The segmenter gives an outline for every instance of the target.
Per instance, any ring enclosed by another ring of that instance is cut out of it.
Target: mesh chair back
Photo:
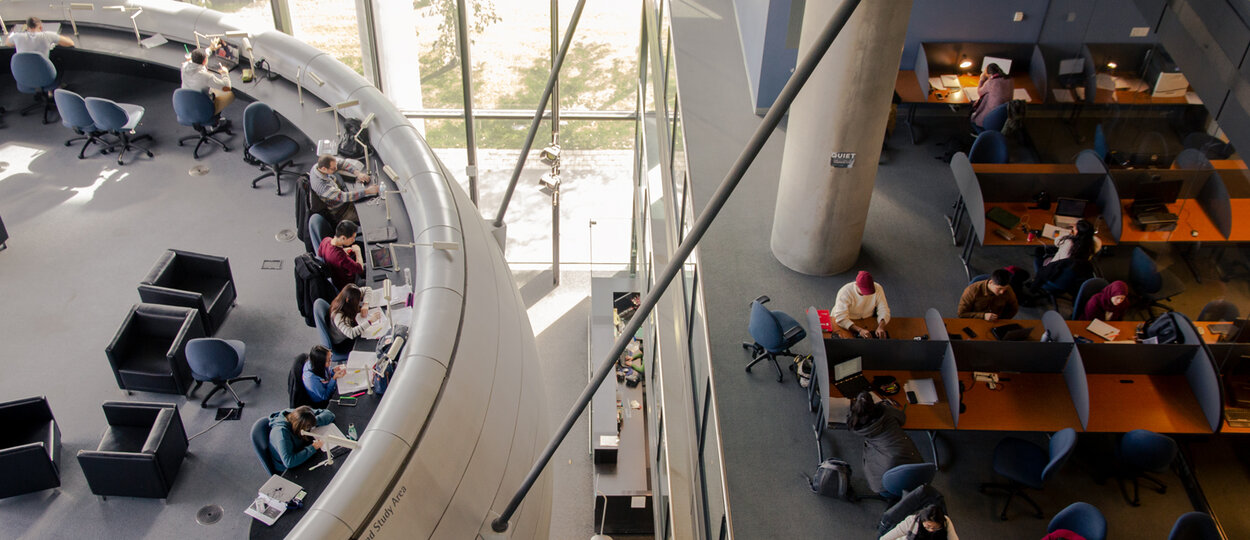
[[[992,131],[1002,131],[1008,119],[1009,115],[1008,107],[1010,102],[1006,102],[999,105],[987,113],[982,120],[982,125],[985,130]]]
[[[84,132],[99,131],[87,110],[84,98],[79,94],[63,89],[56,89],[54,93],[54,98],[62,124],[70,128]]]
[[[1162,277],[1157,268],[1156,264],[1142,248],[1136,246],[1131,255],[1129,273],[1129,283],[1135,292],[1149,295],[1158,292],[1162,287]]]
[[[1213,520],[1208,514],[1200,512],[1189,512],[1179,517],[1169,535],[1167,540],[1218,540],[1222,538]]]
[[[264,468],[270,474],[279,474],[271,459],[269,449],[269,433],[270,429],[268,417],[260,417],[253,425],[251,429],[251,438],[254,449]]]
[[[125,110],[113,101],[101,98],[89,97],[85,100],[88,111],[95,124],[103,130],[110,131],[119,131],[129,123],[129,117]]]
[[[244,120],[245,142],[249,147],[280,131],[282,126],[280,118],[269,106],[261,102],[254,102],[245,109]]]
[[[1074,297],[1073,306],[1073,312],[1070,319],[1076,320],[1088,316],[1083,313],[1086,304],[1091,297],[1097,294],[1108,286],[1108,282],[1102,278],[1095,277],[1086,280],[1083,282]]]
[[[1050,460],[1044,469],[1042,475],[1042,481],[1045,482],[1062,468],[1074,449],[1076,440],[1076,432],[1071,428],[1066,428],[1057,432],[1051,437],[1049,445],[1050,456]]]
[[[217,338],[197,338],[187,342],[185,351],[188,364],[192,371],[193,378],[202,381],[224,380],[239,375],[242,360],[236,350],[224,340]]]
[[[970,163],[1007,163],[1009,158],[1008,147],[1005,136],[1000,131],[987,130],[977,136],[969,152],[968,156]]]
[[[1142,471],[1160,471],[1169,467],[1175,459],[1178,452],[1177,443],[1171,438],[1148,430],[1138,429],[1126,433],[1120,442],[1120,455],[1130,465]]]
[[[32,94],[42,90],[50,90],[54,88],[57,74],[56,69],[48,58],[33,52],[15,53],[11,60],[11,71],[18,89],[22,93]]]
[[[1073,531],[1088,540],[1102,540],[1106,539],[1107,527],[1106,520],[1102,513],[1094,506],[1084,502],[1077,502],[1070,505],[1055,515],[1048,526],[1047,533],[1062,529]]]
[[[212,123],[215,112],[214,104],[209,96],[202,92],[190,89],[181,88],[174,91],[172,100],[178,123],[185,126],[203,125]]]
[[[316,252],[322,240],[327,237],[333,236],[334,230],[329,221],[323,216],[319,214],[312,214],[309,218],[309,233],[311,242],[315,252]]]
[[[771,312],[758,301],[752,301],[749,325],[749,333],[754,341],[768,350],[776,350],[783,345],[783,333],[778,322]]]
[[[1238,307],[1234,304],[1225,300],[1219,299],[1208,302],[1201,311],[1198,317],[1197,321],[1232,321],[1240,317],[1240,312]]]

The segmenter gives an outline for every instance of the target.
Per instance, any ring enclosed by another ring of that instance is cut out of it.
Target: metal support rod
[[[559,70],[556,64],[556,55],[559,44],[559,0],[551,0],[550,7],[550,28],[553,82],[550,108],[551,112],[551,144],[558,147],[560,143],[559,130],[559,110],[560,106],[559,93]],[[559,285],[560,276],[559,237],[560,176],[561,158],[558,154],[553,162],[551,172],[556,184],[556,188],[552,195],[552,285]]]
[[[566,30],[552,69],[541,97],[509,183],[507,187],[498,212],[492,226],[497,228],[503,226],[503,221],[511,198],[514,192],[538,128],[558,77],[558,73],[562,65],[569,47],[579,19],[587,0],[578,0],[571,18],[569,26]]]
[[[465,127],[467,163],[466,171],[469,182],[469,189],[471,201],[476,205],[478,204],[478,181],[474,114],[473,107],[473,99],[470,49],[467,24],[467,13],[466,0],[457,0],[457,40],[460,58]]]
[[[612,369],[620,355],[649,315],[729,198],[764,145],[781,121],[789,107],[858,5],[861,0],[844,0],[820,34],[806,56],[800,61],[791,77],[692,227],[689,234],[680,244],[652,288],[642,300],[634,315],[618,336],[609,354],[597,368],[592,379],[579,396],[571,409],[506,507],[491,524],[492,530],[502,533],[506,531],[510,519],[588,403]],[[579,0],[579,10],[584,0]]]

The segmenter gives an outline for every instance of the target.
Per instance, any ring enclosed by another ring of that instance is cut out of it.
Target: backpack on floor
[[[844,500],[851,500],[850,478],[851,474],[851,466],[845,461],[835,458],[830,458],[823,461],[818,467],[813,477],[809,478],[809,486],[812,492],[824,496],[833,497]]]

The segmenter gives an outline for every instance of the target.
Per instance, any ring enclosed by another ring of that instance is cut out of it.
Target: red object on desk
[[[830,310],[817,310],[821,328],[823,332],[833,332],[832,322]]]

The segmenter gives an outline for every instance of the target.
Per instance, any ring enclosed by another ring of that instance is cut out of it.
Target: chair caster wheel
[[[745,368],[745,371],[749,373],[750,371],[751,373],[751,367],[749,366]]]
[[[146,153],[147,157],[152,158],[154,157],[154,154],[150,151]]]
[[[184,147],[184,142],[180,141],[178,142],[178,146],[182,147],[183,145]]]

